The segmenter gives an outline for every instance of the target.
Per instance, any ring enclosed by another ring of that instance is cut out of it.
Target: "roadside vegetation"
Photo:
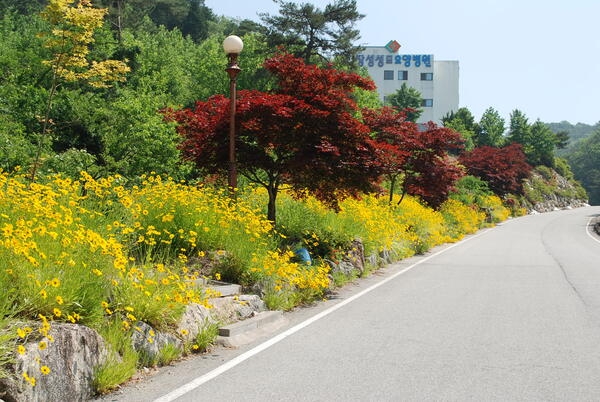
[[[16,375],[10,371],[18,357],[43,351],[53,341],[50,330],[56,323],[85,325],[98,331],[109,345],[110,357],[94,374],[96,391],[105,392],[127,380],[139,367],[167,364],[183,354],[206,351],[216,336],[217,326],[207,323],[193,340],[174,330],[187,305],[194,303],[210,308],[211,291],[202,284],[208,279],[228,281],[260,293],[269,308],[287,310],[323,299],[333,289],[386,264],[424,252],[525,212],[525,206],[553,190],[554,169],[573,182],[569,165],[553,153],[564,141],[539,122],[530,125],[522,111],[514,111],[509,130],[491,107],[477,124],[466,108],[447,116],[442,127],[432,123],[420,128],[414,121],[414,92],[408,105],[399,94],[390,106],[380,104],[371,80],[353,63],[358,32],[351,27],[362,17],[351,0],[335,0],[326,11],[281,1],[281,19],[262,16],[265,25],[213,16],[201,1],[176,0],[161,2],[160,13],[142,1],[132,1],[135,7],[112,8],[123,1],[94,3],[84,0],[16,1],[0,0],[0,190],[0,379]],[[229,105],[221,42],[233,30],[243,36],[244,48],[236,122],[239,189],[227,189]],[[155,356],[145,356],[132,348],[131,337],[143,323],[153,327],[146,340],[152,343],[155,331],[169,332],[186,341],[183,350],[167,347]],[[35,370],[15,374],[28,386],[34,386],[41,376],[61,375],[39,358]],[[319,40],[293,35],[299,12],[314,23]],[[358,244],[364,251],[366,267],[348,272],[335,271],[338,262],[354,258]],[[546,181],[534,179],[532,188],[523,185],[535,170]],[[568,196],[585,199],[585,190],[579,188]]]
[[[120,176],[96,180],[84,173],[78,181],[54,175],[32,185],[24,175],[2,173],[0,179],[3,190],[0,200],[2,241],[0,245],[0,287],[7,290],[2,314],[4,318],[0,360],[8,364],[15,353],[25,353],[24,345],[33,341],[42,349],[52,340],[48,333],[54,323],[82,324],[100,330],[121,357],[112,367],[120,367],[115,374],[100,370],[97,379],[100,389],[105,377],[118,381],[132,374],[135,367],[149,364],[121,339],[136,329],[138,320],[147,323],[157,330],[168,331],[178,321],[187,303],[200,303],[210,307],[210,294],[194,283],[201,277],[226,279],[250,287],[260,283],[271,308],[287,309],[322,298],[332,287],[327,260],[341,259],[353,240],[362,239],[366,255],[377,255],[387,250],[396,260],[423,252],[436,245],[456,240],[489,224],[507,218],[508,212],[496,195],[478,194],[480,205],[467,205],[451,197],[437,212],[409,195],[401,204],[390,207],[387,197],[366,196],[359,200],[349,199],[341,203],[339,212],[334,212],[312,197],[299,201],[284,193],[280,198],[280,229],[275,230],[256,205],[267,201],[264,190],[248,188],[233,205],[228,195],[219,189],[182,183],[158,176],[145,176],[139,185],[127,187]],[[306,247],[313,256],[311,265],[296,261],[294,252],[299,247]],[[40,362],[39,373],[26,373],[32,384],[37,375],[51,375],[51,368]],[[190,344],[188,351],[202,350],[209,342],[204,338],[202,345]]]

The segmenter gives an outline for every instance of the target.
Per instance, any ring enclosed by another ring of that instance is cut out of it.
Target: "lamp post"
[[[228,183],[231,194],[234,194],[237,187],[236,153],[235,150],[235,124],[236,102],[236,92],[237,76],[241,69],[237,63],[239,55],[243,48],[243,42],[238,36],[232,35],[226,38],[223,42],[223,48],[228,58],[228,64],[225,70],[228,74],[230,79],[230,117],[229,140],[229,172]]]

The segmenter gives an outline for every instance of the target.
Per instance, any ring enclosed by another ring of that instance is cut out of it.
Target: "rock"
[[[32,340],[25,345],[26,354],[17,356],[13,369],[14,374],[9,378],[0,379],[0,402],[88,401],[94,394],[93,381],[94,369],[107,361],[108,351],[102,338],[95,330],[79,325],[53,323],[50,334],[55,341],[51,342],[46,338]],[[144,360],[150,363],[155,362],[161,351],[166,345],[172,345],[183,352],[184,342],[191,342],[208,323],[230,323],[249,318],[266,309],[265,304],[258,295],[241,295],[210,299],[215,308],[210,309],[198,304],[188,305],[176,329],[177,335],[156,331],[149,325],[140,321],[135,324],[136,330],[132,332],[132,344],[135,350],[145,356]],[[27,373],[28,378],[35,378],[35,386],[31,386],[22,373]],[[43,375],[40,370],[46,365],[50,370],[49,375]],[[40,342],[47,346],[40,351]]]
[[[255,315],[254,313],[263,311],[267,310],[266,306],[263,300],[259,296],[255,295],[240,295],[237,300],[252,310],[248,313],[244,308],[244,318]]]
[[[259,296],[255,295],[242,295],[238,296],[233,296],[211,299],[210,302],[214,307],[214,318],[217,322],[230,323],[251,317],[256,312],[266,310],[266,306]]]
[[[529,201],[533,203],[526,206],[530,213],[541,213],[567,209],[577,208],[587,206],[587,200],[579,199],[566,195],[578,193],[575,186],[567,179],[559,174],[555,171],[551,169],[544,178],[539,172],[534,171],[531,178],[525,181],[527,187],[533,188],[532,180],[544,180],[553,191],[549,193],[541,194],[541,200],[535,201]]]
[[[215,322],[211,314],[211,311],[205,306],[197,304],[191,304],[187,306],[185,311],[177,326],[177,330],[179,334],[182,334],[183,339],[187,342],[189,342],[197,337],[201,330],[209,323]]]
[[[149,325],[139,320],[136,324],[137,329],[133,331],[132,340],[133,348],[144,356],[147,361],[151,362],[155,361],[161,351],[166,345],[171,344],[180,350],[183,350],[183,342],[175,336],[167,333],[156,331]]]
[[[6,402],[29,401],[33,402],[60,401],[86,401],[94,394],[93,383],[94,368],[106,360],[107,354],[104,342],[100,335],[94,330],[81,325],[59,324],[53,324],[50,333],[53,343],[46,338],[25,344],[26,354],[17,356],[14,370],[16,374],[14,378],[0,380],[0,395]],[[35,386],[31,386],[24,377],[22,373],[27,373],[28,377],[35,378]],[[44,365],[51,370],[48,375],[43,375],[41,370]],[[47,345],[42,351],[39,345]]]
[[[366,263],[364,252],[364,246],[360,240],[353,240],[349,248],[338,262],[327,260],[327,261],[330,266],[332,273],[339,272],[349,277],[355,274],[362,276],[364,272]],[[369,259],[369,263],[375,266],[379,265],[379,256],[371,256]]]

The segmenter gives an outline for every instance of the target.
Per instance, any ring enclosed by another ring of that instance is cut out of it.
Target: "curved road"
[[[522,217],[481,232],[459,243],[439,248],[427,255],[408,259],[341,291],[338,298],[289,314],[290,325],[274,338],[264,339],[239,350],[219,350],[216,354],[190,360],[163,370],[148,381],[104,399],[128,401],[432,401],[600,401],[600,240],[591,234],[588,225],[591,217],[600,215],[599,206]]]

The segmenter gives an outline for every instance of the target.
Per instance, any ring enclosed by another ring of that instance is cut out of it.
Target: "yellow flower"
[[[50,285],[56,288],[60,286],[61,283],[59,279],[58,278],[54,278],[50,281]]]
[[[47,342],[45,341],[40,341],[38,345],[39,350],[45,350],[47,347]]]
[[[40,290],[39,295],[44,299],[48,298],[47,297],[47,291],[45,289],[41,289],[43,290]]]
[[[26,353],[26,349],[23,345],[19,345],[17,348],[17,350],[19,354],[20,355],[24,355]]]
[[[218,273],[215,273],[215,278],[217,281],[221,280],[221,276],[220,273],[216,272]]]
[[[62,305],[64,302],[63,298],[60,296],[56,296],[56,300],[57,304]]]
[[[17,328],[17,335],[22,339],[26,337],[26,333],[24,329],[20,328]]]
[[[29,375],[25,372],[23,372],[22,375],[27,382],[32,386],[35,386],[36,382],[35,378],[33,377],[27,376]]]
[[[97,269],[93,269],[92,271],[95,275],[100,276],[104,275],[103,274],[103,272]]]
[[[107,307],[108,309],[109,304],[107,303],[109,302],[103,301],[101,303],[102,308],[106,309]]]
[[[61,317],[62,313],[62,311],[60,309],[56,308],[53,309],[53,314],[57,317]]]
[[[44,365],[40,367],[40,371],[42,374],[43,375],[48,375],[51,371],[49,367]]]

